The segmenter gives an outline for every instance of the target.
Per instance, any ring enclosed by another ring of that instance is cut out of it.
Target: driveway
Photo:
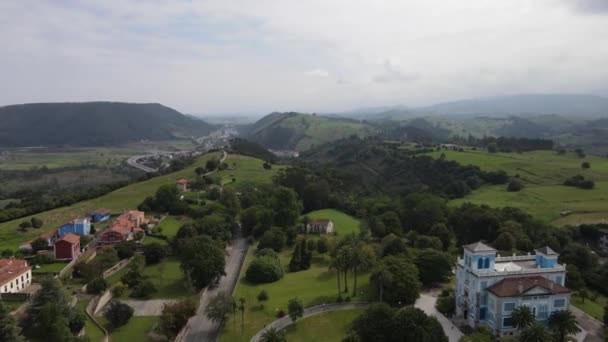
[[[570,310],[575,316],[580,327],[582,331],[576,335],[576,341],[593,342],[600,342],[604,341],[603,336],[603,326],[601,322],[593,318],[574,306],[570,306]]]
[[[213,287],[210,286],[201,296],[200,304],[196,316],[192,317],[188,323],[184,331],[184,340],[193,342],[208,341],[216,341],[220,325],[211,321],[206,317],[205,310],[211,298],[221,292],[232,294],[236,285],[239,276],[240,270],[245,258],[247,252],[248,246],[246,239],[240,237],[232,241],[232,245],[227,249],[228,255],[226,259],[225,275],[221,278],[219,284]],[[183,340],[180,338],[175,341]]]
[[[420,309],[430,316],[437,318],[450,342],[458,342],[463,335],[460,331],[457,326],[456,326],[442,314],[437,311],[435,307],[435,304],[438,298],[429,294],[420,294],[420,298],[415,302],[415,307]]]
[[[174,303],[176,300],[155,299],[150,300],[120,300],[124,303],[130,306],[134,309],[134,316],[161,316],[163,307],[166,304]]]

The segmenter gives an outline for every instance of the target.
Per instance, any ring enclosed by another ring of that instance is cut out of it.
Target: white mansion
[[[558,254],[548,247],[535,250],[535,255],[511,256],[497,256],[497,250],[480,242],[464,246],[464,258],[458,258],[456,276],[456,311],[458,317],[466,319],[471,328],[484,324],[499,336],[513,335],[516,331],[511,318],[512,311],[517,307],[523,305],[530,307],[534,313],[537,320],[543,322],[547,320],[553,311],[568,309],[570,297],[570,290],[564,286],[565,282],[566,265],[562,265],[557,262]]]

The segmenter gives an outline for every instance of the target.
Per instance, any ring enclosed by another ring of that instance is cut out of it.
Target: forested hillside
[[[203,121],[187,116],[160,104],[142,104],[111,102],[88,102],[84,103],[43,103],[16,105],[0,107],[0,147],[33,146],[57,146],[61,145],[80,146],[94,146],[111,145],[142,140],[165,140],[181,137],[200,136],[209,133],[213,127]]]
[[[288,149],[302,151],[333,141],[353,135],[362,136],[373,134],[377,130],[372,126],[356,120],[324,117],[315,115],[291,112],[289,113],[273,113],[266,116],[259,120],[247,129],[246,136],[247,138],[260,144],[267,148],[281,150]]]

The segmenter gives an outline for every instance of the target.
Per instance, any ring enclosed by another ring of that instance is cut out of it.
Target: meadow
[[[287,311],[287,304],[290,298],[298,297],[304,302],[305,308],[326,303],[334,303],[338,296],[336,272],[329,271],[330,255],[314,252],[311,268],[305,271],[293,272],[286,272],[283,278],[276,282],[265,284],[252,284],[245,279],[245,273],[248,266],[255,257],[255,247],[250,247],[245,262],[239,276],[239,280],[234,295],[234,299],[245,298],[247,308],[245,313],[244,328],[244,335],[240,331],[240,314],[237,313],[236,328],[233,316],[224,326],[220,340],[225,341],[249,341],[250,338],[267,324],[277,319],[277,313],[281,310]],[[358,276],[358,295],[352,300],[365,301],[375,296],[369,283],[369,274],[361,272]],[[338,236],[346,235],[360,224],[357,220],[339,212],[334,212],[335,217],[344,215],[343,220],[350,223],[350,225],[336,225]],[[292,247],[285,247],[279,255],[281,264],[286,270],[292,255]],[[257,300],[257,295],[263,290],[267,291],[269,298],[262,306]],[[351,293],[341,295],[344,297],[352,295],[354,276],[351,271],[348,275],[348,285]],[[302,326],[297,334],[314,334],[314,331],[301,332],[309,328],[314,329],[314,324]],[[341,328],[337,327],[336,335],[341,334]],[[344,279],[341,279],[342,290],[344,286]],[[316,238],[319,235],[312,235]]]
[[[280,170],[284,168],[284,166],[278,165],[273,165],[269,171],[263,167],[264,161],[259,159],[247,156],[230,154],[225,161],[228,165],[229,168],[225,170],[219,171],[213,175],[214,178],[219,179],[222,185],[238,188],[250,184],[271,183],[274,175]]]
[[[333,223],[335,232],[338,232],[338,235],[358,234],[360,231],[360,222],[356,219],[346,214],[334,209],[324,209],[315,211],[305,214],[311,219],[330,219]]]
[[[353,320],[362,314],[363,310],[344,310],[325,313],[313,316],[297,321],[296,324],[290,326],[285,329],[285,334],[287,341],[294,342],[320,341],[329,342],[340,342],[347,335]]]
[[[24,242],[28,241],[45,232],[55,229],[61,224],[71,219],[78,217],[82,217],[99,208],[106,208],[112,211],[112,213],[119,213],[125,210],[134,209],[142,202],[145,197],[153,195],[160,186],[166,184],[174,184],[175,180],[182,177],[190,178],[195,177],[195,168],[204,166],[207,160],[211,158],[218,157],[220,153],[210,153],[202,156],[192,165],[182,170],[173,173],[152,178],[142,182],[135,183],[119,189],[97,198],[76,203],[70,206],[55,209],[45,212],[3,223],[0,224],[0,250],[7,249],[15,249]],[[17,230],[19,223],[26,220],[30,220],[32,216],[36,216],[44,221],[44,226],[40,229],[29,229],[25,234]]]
[[[475,165],[486,171],[492,171],[503,170],[513,177],[519,176],[524,185],[524,189],[518,192],[506,192],[506,186],[484,186],[463,198],[451,201],[450,205],[459,205],[465,202],[488,205],[497,207],[510,206],[524,209],[535,217],[547,222],[551,222],[557,225],[574,224],[608,221],[608,208],[605,203],[608,198],[608,159],[595,156],[580,158],[574,153],[559,155],[552,151],[537,151],[521,153],[490,153],[483,151],[466,150],[462,152],[443,150],[428,154],[438,159],[444,153],[447,160],[453,160],[464,165]],[[563,186],[564,179],[579,174],[596,182],[595,189],[587,190]],[[580,167],[583,161],[588,161],[591,165],[591,169],[584,169]],[[561,212],[572,212],[566,216],[561,216]]]

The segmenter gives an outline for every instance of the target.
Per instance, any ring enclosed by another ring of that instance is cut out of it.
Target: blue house
[[[90,220],[87,217],[82,219],[76,219],[62,225],[57,231],[60,238],[69,233],[71,233],[82,236],[89,235],[91,228]]]
[[[101,222],[105,221],[109,219],[111,214],[109,210],[105,209],[97,209],[97,210],[90,214],[91,222]]]

